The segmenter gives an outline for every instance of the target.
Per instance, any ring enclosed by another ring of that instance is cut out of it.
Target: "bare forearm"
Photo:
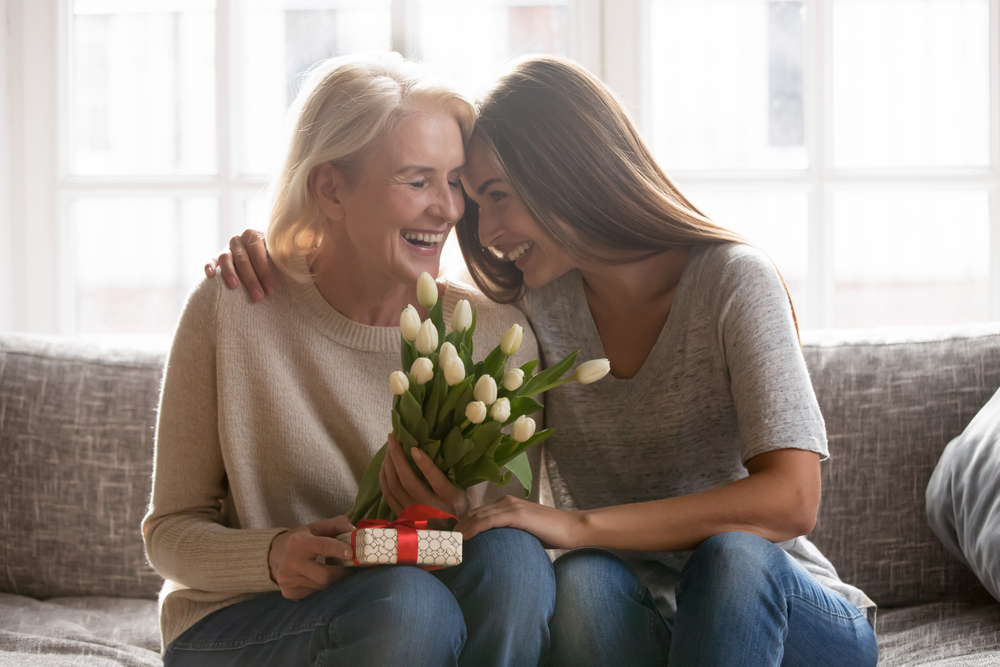
[[[578,516],[577,542],[579,546],[591,546],[643,551],[683,551],[693,549],[708,537],[725,532],[738,531],[754,534],[777,543],[808,533],[814,525],[819,498],[818,474],[814,484],[793,484],[775,474],[764,473],[751,476],[724,486],[698,493],[674,498],[581,511]]]

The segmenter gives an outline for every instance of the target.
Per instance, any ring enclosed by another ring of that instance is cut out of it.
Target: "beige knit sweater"
[[[254,305],[244,290],[228,291],[219,277],[206,279],[193,291],[183,311],[167,361],[158,416],[151,501],[142,528],[149,561],[166,580],[159,599],[163,650],[192,624],[213,611],[278,587],[270,578],[267,557],[271,541],[281,530],[344,514],[352,507],[361,475],[391,429],[389,375],[400,368],[398,327],[374,327],[353,322],[331,307],[312,284],[298,284],[276,272],[276,294]],[[460,297],[479,307],[474,356],[484,358],[514,321],[525,327],[524,341],[513,362],[519,365],[537,357],[537,345],[523,315],[512,307],[494,304],[473,288],[451,281],[444,297],[446,320]]]

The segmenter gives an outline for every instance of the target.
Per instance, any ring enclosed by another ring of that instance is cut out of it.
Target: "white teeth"
[[[428,234],[404,231],[400,233],[405,239],[413,241],[418,241],[426,243],[439,243],[443,241],[444,237],[444,233],[436,234]]]
[[[533,242],[526,242],[512,251],[507,254],[508,261],[515,261],[526,252],[533,246]]]

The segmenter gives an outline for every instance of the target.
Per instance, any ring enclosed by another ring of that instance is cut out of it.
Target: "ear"
[[[327,217],[332,220],[342,220],[345,216],[344,207],[340,197],[347,191],[347,184],[341,172],[329,163],[325,162],[311,169],[308,181],[310,194]]]

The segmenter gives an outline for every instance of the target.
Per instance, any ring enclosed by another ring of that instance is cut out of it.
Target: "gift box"
[[[408,558],[404,552],[401,560],[399,545],[400,532],[405,532],[407,528],[370,527],[357,529],[351,533],[339,535],[335,538],[353,546],[354,552],[354,560],[338,559],[329,559],[346,566],[370,566],[392,564],[410,564],[427,566],[444,567],[456,565],[462,562],[462,534],[458,532],[439,530],[428,530],[410,529],[415,533],[416,553]]]
[[[457,521],[456,517],[424,505],[414,505],[405,509],[396,521],[378,520],[359,521],[356,529],[350,533],[339,535],[334,538],[353,546],[354,560],[326,558],[326,563],[346,566],[371,566],[395,564],[415,565],[424,569],[431,570],[457,565],[462,562],[463,535],[459,532],[428,528],[428,521]]]

